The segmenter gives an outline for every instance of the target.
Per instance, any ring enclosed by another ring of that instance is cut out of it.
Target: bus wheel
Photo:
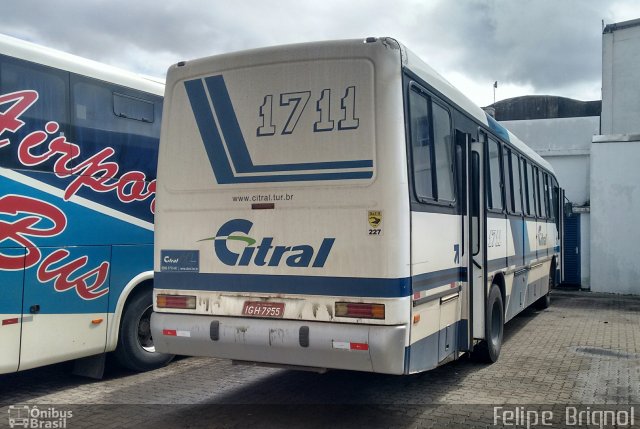
[[[497,285],[493,284],[491,288],[487,300],[485,319],[485,340],[475,347],[472,354],[473,358],[478,361],[488,363],[493,363],[497,361],[500,353],[503,338],[504,320],[504,308],[502,296]]]
[[[156,353],[150,329],[150,318],[153,310],[152,301],[152,293],[150,289],[137,292],[126,305],[121,321],[118,343],[115,353],[116,358],[122,366],[135,371],[145,371],[162,367],[172,360],[173,355]]]

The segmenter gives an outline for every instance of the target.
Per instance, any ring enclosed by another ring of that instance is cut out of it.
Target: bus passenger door
[[[485,333],[484,325],[485,321],[486,283],[485,266],[486,262],[485,247],[485,230],[486,226],[484,186],[484,150],[487,136],[479,130],[478,141],[472,141],[470,147],[468,184],[469,194],[469,237],[468,280],[471,293],[471,313],[472,339],[484,339]]]
[[[25,280],[23,306],[23,320],[20,364],[19,369],[23,370],[72,359],[103,353],[106,345],[110,250],[110,246],[74,246],[72,247],[44,247],[38,248],[42,255],[39,263],[25,271]]]
[[[472,329],[471,304],[472,306],[471,290],[468,273],[470,257],[469,244],[470,235],[469,226],[470,219],[468,210],[469,204],[468,180],[469,175],[468,168],[469,147],[473,140],[473,136],[460,130],[456,130],[455,151],[456,181],[458,189],[458,200],[460,203],[460,227],[461,231],[459,251],[459,262],[462,273],[463,272],[461,285],[460,314],[461,323],[458,329],[458,351],[471,351],[473,346]]]

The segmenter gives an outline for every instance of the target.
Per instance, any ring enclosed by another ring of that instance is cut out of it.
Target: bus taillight
[[[335,302],[335,313],[336,317],[366,318],[371,319],[385,319],[385,309],[384,304],[364,303]]]
[[[196,296],[176,295],[165,295],[159,294],[156,298],[157,307],[160,308],[188,309],[196,309]]]

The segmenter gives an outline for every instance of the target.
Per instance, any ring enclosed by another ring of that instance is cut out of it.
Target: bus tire
[[[493,363],[497,361],[501,350],[504,328],[504,306],[502,296],[499,287],[493,283],[490,289],[487,301],[485,319],[485,339],[473,349],[472,357],[477,361],[487,363]]]
[[[164,366],[172,360],[173,355],[156,352],[154,347],[150,329],[150,317],[153,310],[151,289],[143,289],[134,294],[125,306],[124,313],[121,320],[117,347],[114,353],[118,361],[122,366],[131,370],[140,372],[155,369]]]

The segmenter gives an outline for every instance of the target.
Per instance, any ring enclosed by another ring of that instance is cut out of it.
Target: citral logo
[[[284,258],[287,267],[311,267],[319,268],[323,267],[332,248],[335,238],[324,238],[317,251],[310,245],[305,244],[295,245],[272,245],[274,237],[263,237],[259,245],[255,246],[256,240],[248,236],[253,225],[251,221],[243,219],[233,219],[221,226],[215,237],[206,238],[198,241],[213,240],[215,253],[220,261],[226,265],[233,266],[247,266],[251,264],[258,266],[279,266]],[[228,241],[238,241],[245,242],[246,246],[240,254],[228,249]],[[240,232],[246,235],[233,235]]]

